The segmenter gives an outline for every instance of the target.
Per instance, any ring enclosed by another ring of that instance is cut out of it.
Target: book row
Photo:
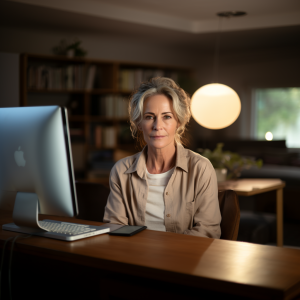
[[[133,144],[133,140],[131,132],[129,125],[108,126],[101,124],[94,124],[90,126],[90,144],[95,146],[98,148],[112,148],[117,145],[124,145]],[[85,143],[86,140],[84,128],[76,126],[69,129],[72,142],[80,142]]]
[[[131,146],[134,142],[131,133],[129,125],[113,126],[105,126],[98,124],[91,127],[91,144],[96,146],[98,148],[114,148],[118,145],[126,145],[131,144]]]
[[[78,65],[71,65],[56,67],[46,65],[34,66],[29,66],[28,71],[28,77],[27,85],[29,89],[42,89],[57,90],[70,89],[68,90],[77,89],[82,89],[89,90],[106,87],[102,84],[105,80],[104,76],[108,76],[100,66],[92,65],[89,66],[76,64]],[[154,77],[167,77],[171,78],[176,82],[178,82],[178,72],[168,70],[154,69],[156,70],[139,68],[137,69],[121,69],[119,75],[119,89],[123,91],[129,91],[133,90],[139,86],[141,82],[145,82]]]
[[[95,97],[92,101],[91,110],[91,114],[94,115],[98,115],[108,117],[126,118],[129,116],[128,113],[128,99],[123,97],[120,95],[104,95],[106,96],[101,96]]]
[[[96,147],[99,148],[113,148],[117,146],[117,135],[116,128],[112,126],[110,126],[104,127],[100,125],[96,125],[94,128],[94,142]]]
[[[28,69],[28,80],[27,85],[29,89],[81,89],[85,88],[87,83],[86,76],[86,69],[84,65],[70,65],[63,67],[54,67],[42,65],[40,66],[30,66]]]
[[[101,68],[97,68],[95,64],[88,67],[84,65],[70,65],[62,67],[55,67],[43,65],[38,66],[30,66],[28,69],[28,80],[27,85],[29,89],[47,89],[51,90],[64,89],[83,89],[90,90],[96,88],[102,88],[101,81],[101,77],[103,74]]]

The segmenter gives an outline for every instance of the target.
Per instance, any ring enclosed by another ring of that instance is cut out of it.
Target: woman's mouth
[[[151,136],[151,138],[156,139],[160,139],[166,137],[164,136]]]

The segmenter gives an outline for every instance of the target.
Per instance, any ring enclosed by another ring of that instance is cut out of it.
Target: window
[[[256,89],[255,92],[254,106],[255,124],[255,137],[260,140],[263,139],[281,140],[285,138],[287,147],[292,148],[300,148],[300,88],[268,88],[266,89]]]

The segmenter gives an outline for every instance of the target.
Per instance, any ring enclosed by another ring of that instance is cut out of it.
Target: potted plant
[[[263,163],[261,159],[257,160],[253,158],[249,157],[243,157],[236,153],[229,151],[223,151],[222,149],[224,145],[223,143],[218,143],[215,149],[212,151],[208,149],[198,149],[198,152],[203,156],[209,159],[216,171],[218,181],[222,181],[230,179],[236,179],[240,176],[243,169],[248,169],[254,166],[260,168]]]
[[[53,48],[53,53],[57,55],[64,55],[70,57],[84,57],[87,53],[87,51],[81,47],[81,41],[77,39],[75,39],[74,42],[68,44],[66,40],[61,40],[59,44]]]

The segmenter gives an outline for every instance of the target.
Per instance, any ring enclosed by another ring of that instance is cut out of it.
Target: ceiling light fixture
[[[191,101],[191,110],[193,118],[202,126],[211,129],[220,129],[230,126],[238,117],[241,110],[241,103],[238,94],[233,89],[226,85],[218,83],[219,52],[220,46],[220,42],[221,24],[222,18],[227,17],[225,18],[236,17],[246,15],[246,12],[236,11],[231,11],[227,12],[222,12],[217,14],[219,17],[219,26],[216,39],[214,63],[214,83],[205,85],[198,89],[193,95]]]

